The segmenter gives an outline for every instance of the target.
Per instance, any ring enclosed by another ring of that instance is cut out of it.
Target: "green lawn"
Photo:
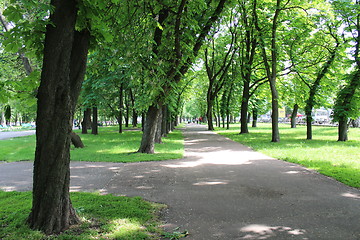
[[[182,158],[184,149],[183,146],[183,138],[181,130],[176,130],[169,134],[167,138],[163,138],[164,144],[157,144],[155,148],[156,154],[145,154],[135,153],[138,149],[140,145],[142,131],[136,130],[138,131],[125,131],[121,134],[118,133],[118,127],[103,127],[99,129],[99,135],[85,134],[78,133],[86,147],[82,149],[76,149],[72,147],[71,154],[71,160],[76,161],[112,162],[128,162],[151,161],[155,161]],[[34,160],[35,136],[27,136],[6,140],[1,140],[0,161],[13,162],[15,161]]]
[[[250,134],[237,134],[240,132],[238,124],[231,126],[230,130],[224,130],[217,127],[217,132],[222,135],[226,136],[235,141],[239,142],[267,155],[279,159],[300,164],[309,168],[314,169],[323,174],[334,178],[350,186],[360,188],[360,128],[351,128],[349,132],[349,141],[345,142],[337,142],[337,127],[329,127],[313,126],[313,140],[306,140],[306,126],[299,126],[292,130],[288,124],[280,124],[280,143],[271,143],[271,124],[258,124],[258,128],[249,128]]]
[[[165,234],[159,227],[160,223],[156,214],[164,206],[159,204],[150,203],[145,201],[138,197],[131,198],[108,195],[101,195],[94,193],[71,193],[72,202],[74,207],[82,221],[82,224],[75,226],[58,236],[46,236],[42,233],[38,231],[33,231],[27,226],[26,221],[31,208],[31,192],[4,192],[0,191],[0,239],[7,240],[15,240],[27,239],[35,240],[66,239],[70,240],[99,239],[137,240],[152,239],[159,239],[160,235]]]

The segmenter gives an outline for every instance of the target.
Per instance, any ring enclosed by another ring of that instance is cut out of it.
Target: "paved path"
[[[166,222],[165,228],[170,230],[178,227],[182,230],[188,230],[190,234],[186,239],[197,240],[219,239],[223,240],[240,239],[316,239],[353,240],[360,239],[360,191],[346,186],[333,180],[294,164],[284,162],[270,158],[221,136],[208,131],[202,126],[193,125],[187,127],[185,133],[185,159],[159,162],[134,163],[128,164],[76,162],[71,163],[71,191],[96,191],[131,196],[141,196],[148,200],[164,203],[169,206],[163,217]],[[27,162],[0,164],[0,188],[7,190],[31,190],[31,172],[32,164]]]
[[[28,130],[24,131],[8,131],[0,132],[0,140],[8,139],[10,138],[24,136],[33,135],[35,134],[35,130]]]

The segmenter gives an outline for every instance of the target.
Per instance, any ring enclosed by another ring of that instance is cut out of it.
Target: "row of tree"
[[[198,98],[198,116],[207,116],[209,130],[213,129],[212,119],[213,115],[212,110],[215,103],[217,111],[216,116],[229,119],[229,110],[236,116],[239,108],[241,112],[241,124],[240,133],[248,133],[249,111],[254,115],[253,119],[257,118],[258,110],[265,109],[271,98],[272,126],[273,132],[271,141],[276,142],[280,140],[278,128],[278,115],[279,103],[283,106],[293,106],[292,117],[292,127],[296,126],[295,121],[299,108],[305,112],[307,128],[307,139],[312,139],[312,112],[314,108],[325,107],[334,109],[333,120],[339,122],[339,141],[346,141],[349,119],[356,119],[359,115],[359,81],[357,80],[358,34],[359,4],[355,1],[333,1],[329,2],[317,1],[308,2],[298,1],[279,1],[269,4],[259,1],[240,1],[213,30],[208,37],[208,43],[204,48],[204,54],[199,67],[205,74],[198,74],[202,80],[195,86],[201,85],[207,88],[206,103],[206,114],[203,109],[204,95]]]
[[[138,152],[153,153],[155,145],[172,128],[172,124],[182,112],[185,102],[191,103],[190,111],[196,107],[202,112],[206,109],[209,130],[213,129],[214,106],[218,109],[217,116],[230,119],[233,111],[241,111],[241,133],[249,133],[247,125],[250,108],[255,119],[260,105],[270,105],[272,112],[272,142],[280,141],[278,126],[278,111],[280,102],[294,106],[294,117],[299,107],[306,109],[308,127],[308,139],[311,139],[311,111],[314,107],[324,105],[338,91],[334,107],[334,116],[339,122],[339,141],[347,140],[347,119],[356,117],[359,112],[359,72],[360,20],[359,0],[326,1],[322,0],[307,2],[296,0],[194,0],[160,1],[142,0],[138,1],[100,0],[65,1],[5,0],[1,15],[1,55],[0,100],[3,106],[20,112],[26,117],[26,110],[37,101],[36,124],[37,128],[34,170],[33,206],[28,222],[32,228],[41,230],[48,234],[60,232],[79,221],[72,207],[69,195],[69,178],[70,144],[74,115],[77,109],[84,113],[84,119],[88,118],[91,108],[96,130],[97,114],[118,120],[121,132],[123,118],[136,125],[137,116],[143,115],[143,136]],[[85,132],[88,120],[83,122]]]

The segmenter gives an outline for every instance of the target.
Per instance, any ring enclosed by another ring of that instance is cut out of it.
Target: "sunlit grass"
[[[165,206],[158,204],[150,203],[145,201],[138,197],[132,198],[109,195],[101,195],[93,193],[71,193],[72,202],[74,207],[82,221],[82,224],[72,227],[65,232],[57,236],[46,236],[40,232],[31,230],[25,223],[31,208],[31,192],[4,192],[0,191],[0,239],[6,240],[21,239],[83,239],[121,239],[126,240],[155,239],[159,239],[159,236],[162,232],[159,226],[160,224],[155,213]]]
[[[77,131],[85,146],[83,149],[79,149],[71,148],[71,160],[76,161],[110,162],[128,162],[149,161],[153,161],[173,159],[177,159],[182,157],[184,152],[182,131],[176,130],[171,133],[165,138],[163,138],[163,144],[156,144],[155,150],[157,154],[146,154],[136,153],[140,145],[142,133],[140,130],[132,131],[125,131],[121,134],[118,133],[118,127],[101,127],[98,135],[86,134],[82,134]],[[0,161],[15,162],[13,161],[34,160],[35,143],[35,136],[27,136],[25,137],[20,137],[7,140],[1,140]]]
[[[257,128],[249,128],[250,134],[239,134],[239,125],[232,125],[230,130],[218,129],[218,133],[226,136],[233,140],[249,146],[255,150],[259,151],[269,156],[279,159],[300,164],[316,170],[325,175],[330,176],[348,185],[355,187],[360,188],[360,128],[351,128],[349,131],[349,141],[345,142],[337,142],[337,127],[329,127],[313,126],[313,140],[306,140],[306,126],[299,126],[292,130],[289,125],[284,124],[280,124],[280,143],[271,143],[271,124],[259,124]]]

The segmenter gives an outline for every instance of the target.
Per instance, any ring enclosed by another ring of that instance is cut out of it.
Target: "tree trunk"
[[[93,115],[92,128],[92,134],[94,135],[98,135],[98,111],[97,107],[93,107],[92,111]]]
[[[280,142],[280,138],[278,122],[278,115],[279,117],[278,108],[278,93],[276,89],[275,82],[275,78],[274,80],[270,82],[272,95],[272,141],[270,142]]]
[[[125,106],[126,110],[125,119],[125,127],[127,127],[128,129],[129,125],[130,111],[130,103],[128,97],[129,99],[129,97],[125,95]]]
[[[88,108],[84,111],[84,115],[82,123],[81,122],[82,128],[82,134],[86,134],[88,133],[87,130],[91,128],[91,110],[92,109]]]
[[[162,108],[162,120],[161,129],[162,137],[167,137],[167,135],[169,132],[168,127],[167,129],[168,115],[168,109],[166,105],[165,104]]]
[[[140,153],[147,153],[151,154],[154,153],[155,145],[155,137],[157,129],[158,124],[157,124],[159,120],[160,110],[157,106],[152,105],[149,108],[146,115],[146,121],[145,119],[144,129],[143,133],[140,147],[138,151]]]
[[[306,115],[306,119],[307,135],[307,140],[312,140],[312,121],[313,119],[310,111],[310,113],[307,112]]]
[[[144,128],[146,120],[146,115],[143,111],[142,113],[142,117],[141,122],[142,126],[142,130],[144,133]]]
[[[208,130],[214,130],[213,121],[213,106],[214,100],[210,99],[209,99],[207,103],[207,113],[206,113],[208,124]]]
[[[293,108],[293,110],[291,116],[291,128],[296,128],[296,121],[298,110],[298,104],[295,104]]]
[[[171,122],[172,116],[170,111],[167,111],[166,127],[166,133],[168,134],[173,130],[172,128],[172,124]]]
[[[138,122],[137,121],[138,116],[135,106],[135,99],[132,89],[129,89],[130,98],[132,107],[132,123],[133,127],[137,127]]]
[[[356,119],[354,119],[350,120],[350,123],[353,128],[359,128],[360,126],[360,118]]]
[[[156,124],[157,124],[155,138],[155,143],[161,144],[162,142],[162,126],[163,112],[162,108],[160,109],[159,110],[159,114],[158,118],[159,118]]]
[[[123,83],[121,83],[119,90],[119,114],[117,120],[118,120],[119,128],[119,133],[122,133],[123,131],[122,125],[123,117]]]
[[[80,137],[81,136],[78,136],[75,132],[71,132],[70,134],[71,138],[71,142],[74,146],[76,148],[84,148],[84,145]]]
[[[32,229],[40,230],[47,234],[55,234],[64,231],[71,225],[80,222],[72,206],[69,193],[70,173],[70,135],[72,131],[72,122],[76,101],[80,91],[78,87],[83,80],[86,59],[89,40],[89,33],[74,34],[77,11],[76,6],[76,1],[58,1],[54,0],[50,2],[55,8],[55,12],[51,14],[50,19],[52,23],[47,26],[45,38],[43,66],[40,85],[37,96],[38,100],[37,116],[36,145],[33,175],[33,198],[32,209],[28,219],[28,223]],[[77,62],[77,66],[72,66],[73,60]],[[79,57],[78,53],[83,53]]]
[[[138,122],[137,121],[138,116],[135,107],[132,112],[132,125],[133,127],[137,127]]]
[[[257,127],[257,122],[258,114],[258,110],[255,106],[253,109],[253,116],[252,127],[255,128]]]
[[[348,126],[347,119],[343,119],[345,118],[339,120],[338,131],[338,141],[346,141],[348,140],[348,136],[347,134],[348,130]]]
[[[218,126],[220,129],[221,125],[221,116],[219,104],[218,98],[216,96],[216,103],[217,117],[217,122],[216,120],[217,124],[217,128]]]

